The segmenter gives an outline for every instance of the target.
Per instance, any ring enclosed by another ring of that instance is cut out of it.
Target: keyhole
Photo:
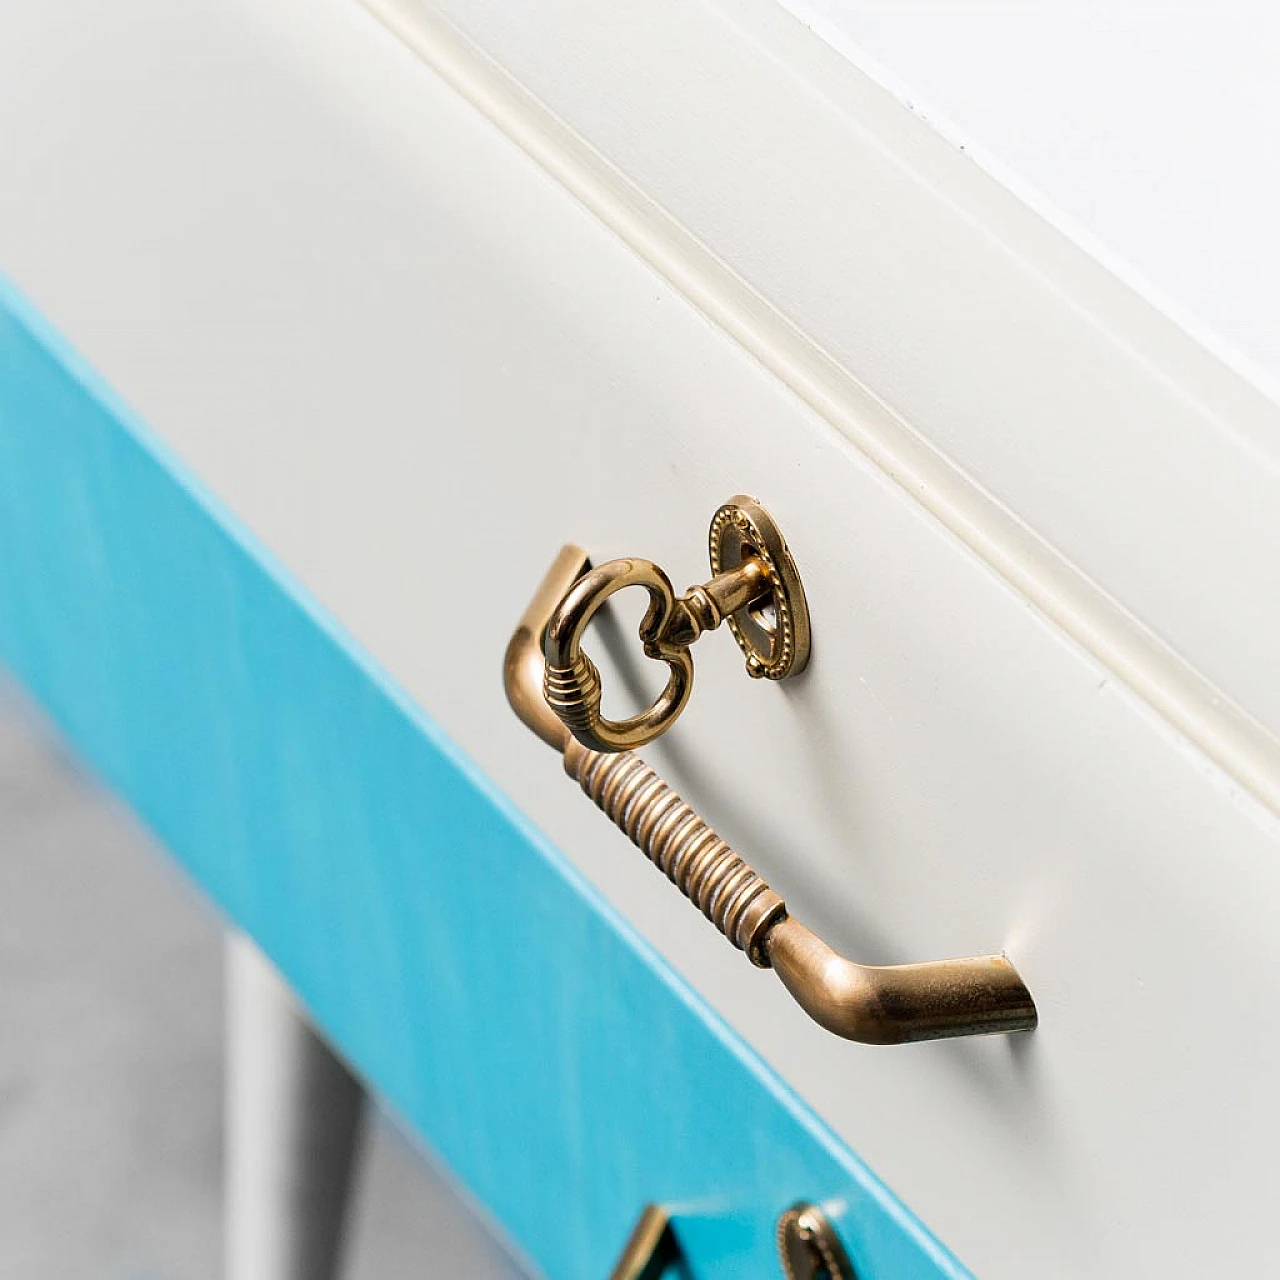
[[[747,613],[751,620],[772,640],[776,633],[778,624],[776,605],[774,600],[771,596],[766,599],[748,606]]]

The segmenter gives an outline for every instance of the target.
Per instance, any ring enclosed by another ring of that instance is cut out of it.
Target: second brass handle
[[[819,1205],[802,1201],[794,1204],[781,1215],[776,1226],[776,1239],[785,1280],[857,1280],[844,1245],[833,1224]],[[610,1280],[660,1280],[678,1263],[686,1261],[667,1209],[659,1204],[648,1204],[642,1211],[610,1275]]]
[[[758,967],[770,967],[765,944],[771,928],[786,916],[785,904],[769,885],[640,758],[632,753],[608,754],[590,751],[571,739],[563,750],[565,771],[577,780],[583,791],[717,928]]]

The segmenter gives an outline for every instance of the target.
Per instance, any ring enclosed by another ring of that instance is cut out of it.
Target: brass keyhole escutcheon
[[[801,1202],[788,1209],[779,1219],[777,1235],[779,1252],[787,1280],[856,1280],[855,1274],[840,1240],[829,1220],[820,1208],[812,1204]]]
[[[620,752],[640,747],[664,733],[682,713],[692,691],[693,663],[689,647],[704,633],[726,622],[745,657],[749,676],[780,680],[803,670],[810,653],[810,620],[802,584],[781,532],[767,511],[754,499],[740,494],[716,510],[707,539],[713,578],[676,598],[668,577],[653,561],[637,558],[617,559],[590,570],[575,582],[553,612],[544,637],[544,696],[549,705],[581,745],[598,752]],[[600,673],[581,645],[592,618],[612,595],[630,585],[646,589],[651,604],[638,630],[645,655],[667,663],[671,671],[664,689],[649,709],[618,722],[603,716]]]
[[[768,576],[768,590],[727,614],[727,624],[746,659],[747,671],[753,678],[784,679],[803,670],[810,656],[811,636],[807,602],[798,572],[777,523],[757,501],[741,494],[719,508],[712,520],[708,537],[711,568],[716,577],[736,571],[746,562],[757,561]]]

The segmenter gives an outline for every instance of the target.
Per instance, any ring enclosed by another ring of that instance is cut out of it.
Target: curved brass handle
[[[682,1251],[673,1229],[668,1211],[660,1205],[650,1203],[642,1211],[610,1276],[610,1280],[659,1280],[669,1269],[682,1260]]]
[[[821,1025],[840,1036],[865,1043],[891,1044],[968,1035],[1032,1030],[1038,1021],[1034,1002],[1013,965],[1001,954],[899,966],[863,966],[844,958],[787,913],[784,901],[651,769],[632,753],[600,753],[578,742],[544,699],[542,637],[556,609],[590,565],[580,548],[563,548],[512,637],[505,655],[504,682],[509,702],[523,723],[563,754],[566,771],[644,854],[758,967],[773,968],[799,1004]]]

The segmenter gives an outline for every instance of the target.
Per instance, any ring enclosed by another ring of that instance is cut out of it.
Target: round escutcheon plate
[[[787,1280],[856,1280],[856,1276],[841,1242],[826,1215],[816,1205],[800,1202],[785,1212],[779,1220],[777,1230],[778,1248]]]
[[[737,495],[720,507],[713,518],[709,533],[709,549],[712,572],[717,575],[734,568],[752,554],[765,565],[771,585],[770,596],[736,611],[725,620],[745,656],[749,676],[780,680],[803,670],[810,656],[811,637],[809,614],[801,580],[778,525],[758,501],[745,495]]]

